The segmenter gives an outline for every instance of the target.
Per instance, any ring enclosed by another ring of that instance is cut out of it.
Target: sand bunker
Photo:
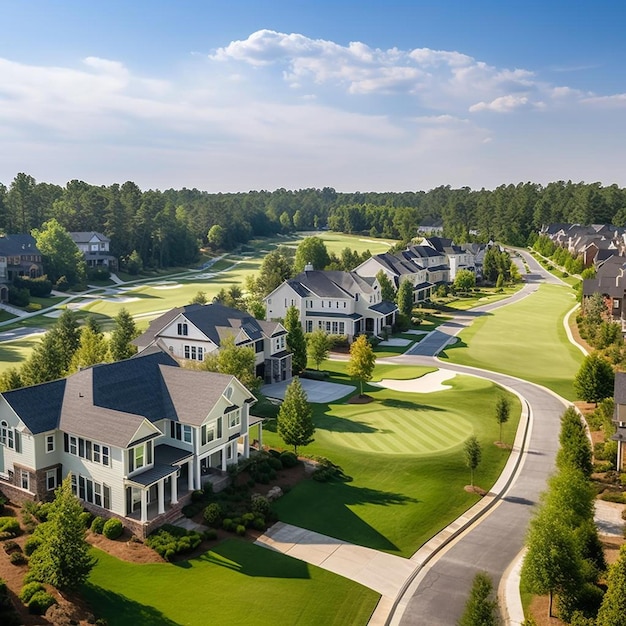
[[[164,284],[158,284],[151,285],[154,289],[159,290],[163,290],[174,289],[182,287],[183,286],[179,283],[168,283]]]
[[[449,370],[440,370],[430,373],[418,378],[405,380],[389,379],[384,379],[379,382],[369,384],[390,389],[395,391],[406,392],[427,393],[447,390],[453,388],[449,385],[442,385],[443,381],[448,381],[455,377],[456,373]]]

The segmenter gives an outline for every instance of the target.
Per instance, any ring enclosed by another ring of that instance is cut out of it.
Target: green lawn
[[[333,624],[366,624],[379,598],[377,593],[347,579],[290,557],[237,539],[231,539],[221,543],[200,557],[173,564],[134,564],[122,561],[95,549],[98,561],[82,593],[98,616],[117,626],[161,626],[221,624],[227,625],[275,626]]]
[[[477,501],[477,496],[465,492],[463,488],[469,481],[469,472],[463,462],[463,443],[469,435],[476,434],[482,444],[483,458],[476,476],[476,483],[487,490],[496,481],[508,457],[508,453],[493,444],[498,438],[498,427],[495,418],[495,402],[500,392],[494,384],[474,377],[456,376],[449,383],[453,389],[431,393],[402,393],[372,386],[367,386],[367,393],[376,400],[367,405],[356,405],[341,401],[329,404],[314,404],[315,442],[302,450],[304,454],[326,456],[341,467],[353,480],[349,482],[319,483],[311,480],[302,482],[274,504],[280,520],[362,545],[409,557],[426,541]],[[375,378],[415,378],[431,370],[417,367],[386,365],[376,366]],[[512,419],[504,428],[503,440],[512,442],[521,410],[517,397],[511,396]],[[323,367],[332,372],[332,382],[350,382],[345,373],[346,364],[342,362],[325,362]],[[275,432],[275,421],[269,421],[264,431],[264,443],[281,446],[281,441]]]
[[[521,289],[522,284],[506,287],[499,291],[494,288],[483,288],[478,291],[465,295],[450,296],[445,298],[435,298],[434,302],[443,306],[445,310],[467,310],[479,306],[499,301],[509,297]]]
[[[476,319],[471,326],[460,333],[460,340],[439,356],[455,363],[493,370],[528,380],[546,386],[570,401],[576,398],[572,382],[580,366],[583,356],[580,350],[569,342],[563,324],[564,316],[576,303],[572,290],[565,286],[541,285],[538,291],[518,302]]]

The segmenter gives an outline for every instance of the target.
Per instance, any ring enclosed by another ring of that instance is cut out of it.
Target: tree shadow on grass
[[[274,508],[280,520],[339,539],[378,550],[393,552],[400,552],[399,548],[361,518],[349,507],[360,506],[395,507],[419,503],[417,499],[402,494],[355,486],[351,483],[341,482],[320,483],[313,481],[304,481],[292,489],[287,495],[275,502]]]
[[[105,618],[109,624],[114,624],[118,626],[181,626],[176,622],[170,619],[153,607],[141,604],[122,595],[91,584],[86,584],[82,589],[82,595],[92,608],[98,618]]]
[[[374,433],[379,432],[379,429],[375,428],[364,422],[354,419],[341,417],[327,413],[316,418],[315,423],[316,428],[333,432],[362,433]]]
[[[253,577],[302,579],[311,579],[308,564],[298,559],[239,540],[233,539],[224,542],[199,557],[198,560],[209,562],[220,567],[224,567],[245,575]]]
[[[389,398],[391,399],[383,399],[380,403],[384,406],[399,409],[417,411],[427,410],[430,412],[436,412],[445,411],[445,408],[434,406],[421,404],[414,402]]]

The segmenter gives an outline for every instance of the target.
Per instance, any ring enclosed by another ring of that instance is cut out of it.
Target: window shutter
[[[18,454],[19,453],[21,452],[21,435],[16,429],[14,432],[14,438],[15,450]]]
[[[62,466],[58,466],[56,471],[57,477],[57,485],[59,485],[61,484],[63,480],[62,471]]]
[[[86,458],[91,461],[92,459],[92,443],[90,440],[86,440]]]
[[[129,471],[131,474],[134,470],[134,448],[133,450],[132,448],[128,450]]]
[[[66,433],[64,433],[64,450],[67,454],[69,451],[69,435]]]
[[[176,424],[172,421],[170,421],[170,437],[173,439],[177,438],[176,437]]]
[[[153,454],[153,445],[152,441],[148,441],[147,443],[146,441],[146,459],[147,457],[146,463],[147,465],[151,465],[153,461],[152,458]]]

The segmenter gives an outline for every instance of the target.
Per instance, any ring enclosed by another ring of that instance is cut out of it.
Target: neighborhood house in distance
[[[146,331],[132,342],[138,349],[140,353],[150,347],[155,346],[178,359],[193,361],[203,361],[206,355],[218,350],[225,337],[233,337],[237,346],[254,348],[255,354],[256,376],[264,380],[265,384],[289,380],[292,375],[292,356],[286,346],[287,332],[283,325],[277,322],[259,321],[248,313],[216,303],[203,305],[193,304],[175,308],[153,320]]]
[[[0,490],[14,502],[50,499],[63,477],[70,473],[73,491],[94,514],[106,517],[117,516],[136,535],[144,537],[154,528],[181,516],[180,510],[190,499],[191,492],[212,479],[211,470],[226,471],[227,465],[249,455],[248,428],[260,420],[249,415],[249,408],[256,398],[232,375],[182,369],[168,354],[154,350],[123,361],[86,368],[64,379],[6,392],[0,395]]]
[[[117,258],[111,255],[109,251],[110,239],[103,234],[93,231],[87,232],[70,232],[69,234],[72,239],[84,256],[86,264],[90,268],[98,268],[105,267],[112,271],[117,271]]]

